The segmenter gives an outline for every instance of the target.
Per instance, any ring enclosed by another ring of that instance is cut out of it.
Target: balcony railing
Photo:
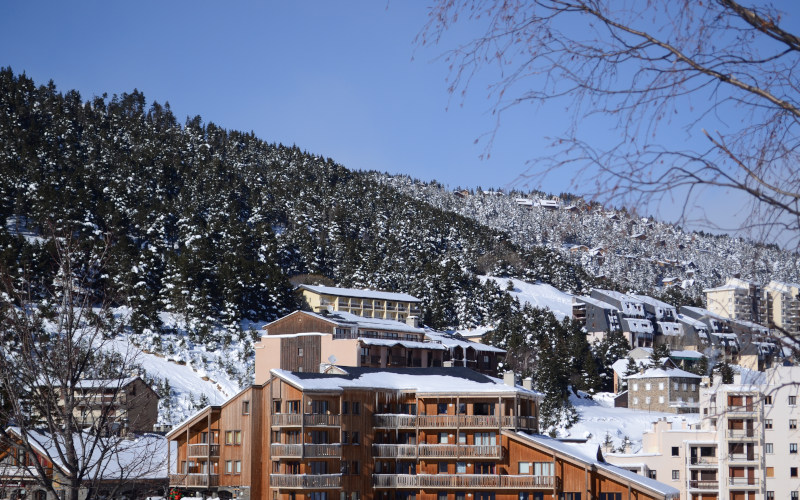
[[[734,414],[739,415],[739,414],[748,415],[757,413],[758,407],[754,405],[746,405],[740,406],[729,405],[727,408],[727,413],[730,415]]]
[[[744,487],[749,489],[752,488],[760,488],[760,479],[753,477],[754,478],[744,477],[729,477],[728,483],[730,487]]]
[[[208,457],[219,457],[220,453],[220,448],[218,444],[189,444],[187,453],[189,458]]]
[[[281,444],[275,443],[270,445],[270,453],[273,458],[280,457],[301,457],[302,453],[302,444]]]
[[[331,414],[274,414],[272,417],[272,426],[281,427],[299,427],[302,425],[309,427],[337,427],[340,425],[339,420],[339,415]]]
[[[709,465],[718,466],[718,461],[717,457],[689,457],[688,459],[689,465],[702,466]]]
[[[756,431],[753,429],[728,429],[728,437],[736,439],[755,438],[756,436]]]
[[[718,491],[719,487],[719,482],[715,480],[689,480],[689,489],[702,490],[714,491]]]
[[[219,485],[219,474],[205,474],[199,473],[193,474],[169,474],[169,482],[170,486],[193,487],[214,487]]]
[[[278,488],[303,489],[336,489],[341,488],[341,474],[304,475],[284,474],[270,474],[270,486]]]
[[[759,457],[757,453],[732,453],[728,455],[728,462],[759,462]]]
[[[420,444],[419,446],[406,444],[373,444],[373,456],[377,458],[485,458],[501,459],[502,455],[502,447],[498,445],[476,445],[454,444]]]
[[[556,483],[556,477],[550,476],[471,474],[422,474],[418,475],[398,474],[373,474],[373,488],[441,488],[464,489],[489,489],[508,488],[512,489],[523,488],[534,489],[532,488],[552,489]]]
[[[413,428],[417,427],[424,428],[450,429],[459,428],[495,428],[499,427],[510,428],[535,429],[538,421],[533,417],[464,415],[416,415],[394,414],[377,414],[372,417],[374,426],[380,428]]]

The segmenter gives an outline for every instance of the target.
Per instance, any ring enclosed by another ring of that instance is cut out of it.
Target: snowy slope
[[[605,441],[607,432],[611,438],[615,447],[620,447],[625,437],[629,438],[632,444],[632,452],[640,451],[643,432],[650,429],[653,422],[659,419],[665,419],[671,422],[685,421],[689,423],[696,423],[700,421],[700,414],[688,414],[678,415],[670,413],[642,411],[613,407],[613,394],[607,393],[601,393],[594,396],[594,400],[573,397],[571,400],[580,415],[580,421],[568,430],[559,430],[559,437],[588,438],[590,443],[600,445]]]
[[[514,289],[508,292],[523,304],[527,303],[534,307],[550,309],[559,321],[572,316],[572,295],[561,291],[550,285],[539,282],[535,283],[528,283],[517,279],[509,278],[503,278],[488,276],[479,276],[482,282],[489,280],[495,281],[501,289],[505,290],[510,280]]]

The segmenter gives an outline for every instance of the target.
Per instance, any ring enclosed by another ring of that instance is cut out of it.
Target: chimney
[[[415,328],[419,328],[420,326],[419,317],[414,315],[411,315],[406,318],[406,323],[407,325]]]
[[[504,384],[513,387],[517,386],[516,385],[516,374],[512,371],[506,371],[503,375],[503,380]]]
[[[531,377],[527,377],[523,379],[522,384],[523,388],[528,390],[532,390],[532,379]]]

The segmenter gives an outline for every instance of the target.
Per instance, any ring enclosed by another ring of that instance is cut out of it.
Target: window
[[[326,492],[310,492],[308,495],[309,500],[328,500],[328,493]]]
[[[645,384],[645,389],[646,391],[650,391],[652,387],[650,382]]]
[[[790,467],[790,477],[798,477],[798,467]]]
[[[352,407],[352,414],[355,415],[360,415],[360,402],[352,402],[351,409]]]
[[[241,431],[237,430],[235,431],[226,431],[225,436],[225,445],[241,445]]]
[[[437,495],[437,500],[447,500],[447,498],[448,496],[446,491],[439,491]]]
[[[774,500],[774,491],[767,491],[766,494],[766,500]]]
[[[678,470],[672,470],[672,480],[675,481],[679,480],[680,478],[680,471]]]
[[[310,461],[311,475],[319,475],[328,473],[327,462],[321,461]]]
[[[671,447],[671,455],[674,457],[676,457],[680,455],[679,451],[680,449],[679,447],[675,446],[676,447]]]
[[[772,429],[773,427],[773,423],[772,419],[765,419],[764,421],[764,425],[765,429]]]
[[[794,500],[798,500],[798,491],[795,490],[790,492],[791,494],[791,499]]]
[[[286,412],[290,414],[299,414],[300,412],[300,400],[288,400],[286,406]]]
[[[520,475],[525,474],[530,474],[531,472],[531,463],[529,462],[519,462],[518,465],[518,472]]]
[[[447,403],[438,403],[437,406],[437,414],[439,415],[443,415],[447,414]]]
[[[789,396],[788,399],[788,404],[793,406],[796,405],[796,396]]]
[[[462,415],[467,413],[467,407],[466,403],[459,403],[458,406],[458,414],[462,414]]]
[[[347,431],[343,431],[342,434],[342,444],[347,444],[349,441],[349,432]]]
[[[766,467],[765,474],[768,478],[774,477],[774,467]]]
[[[455,495],[455,500],[465,500],[465,492],[456,492]]]
[[[322,400],[318,400],[314,401],[313,400],[311,405],[313,414],[327,414],[329,407],[329,402]]]
[[[663,396],[659,396],[659,404],[663,404],[664,402],[664,398]]]
[[[657,475],[655,470],[649,470],[648,473],[648,477],[652,479],[657,479]]]
[[[474,434],[474,445],[484,445],[486,446],[491,445],[496,445],[496,437],[495,433],[485,432],[478,432]]]
[[[529,494],[526,492],[520,492],[518,498],[520,500],[529,500]]]
[[[438,443],[441,444],[448,444],[448,433],[446,432],[440,432],[438,438]]]
[[[658,388],[663,391],[664,389],[664,384],[663,382],[659,382]]]
[[[464,432],[459,432],[458,439],[458,444],[466,444],[467,442],[466,433]]]
[[[242,402],[242,413],[245,414],[245,415],[250,413],[250,401],[246,400]]]
[[[341,461],[340,468],[340,470],[341,474],[345,475],[349,475],[350,473],[350,462],[346,461]]]
[[[765,453],[768,454],[773,454],[773,443],[765,443]]]
[[[360,444],[360,438],[359,433],[358,431],[354,431],[352,434],[352,439],[351,443],[356,445]]]
[[[764,396],[764,404],[767,405],[772,405],[773,403],[772,397],[771,395],[768,395]],[[774,495],[774,492],[773,493]]]
[[[598,500],[622,500],[622,493],[599,493]]]
[[[360,493],[358,492],[352,492],[351,495],[351,500],[359,500],[360,496]]]
[[[225,473],[227,474],[231,474],[233,471],[233,461],[229,460],[228,459],[225,463]]]
[[[466,474],[466,463],[464,462],[456,462],[456,473],[459,474]]]
[[[439,462],[438,465],[438,473],[441,474],[447,474],[448,470],[448,464],[445,462]]]
[[[352,461],[351,466],[351,470],[352,474],[357,475],[361,474],[360,473],[360,462],[358,461]]]
[[[533,465],[533,475],[538,476],[554,476],[554,462],[534,462]]]
[[[633,391],[638,391],[639,389],[638,383],[634,383],[633,386]]]
[[[696,384],[692,383],[694,384],[691,384],[691,391],[695,391],[697,387],[696,388]]]
[[[341,414],[344,415],[348,413],[348,403],[347,401],[343,401],[342,403],[342,407]]]
[[[687,389],[687,383],[683,382],[685,383],[682,383],[682,388],[685,392]]]
[[[673,386],[675,391],[679,390],[679,383],[677,382],[675,382]]]
[[[789,429],[796,429],[797,427],[797,420],[795,419],[790,419],[789,422]]]
[[[645,398],[645,404],[651,404],[651,396],[650,398],[649,396]]]
[[[273,413],[276,414],[280,414],[282,405],[280,400],[273,400]]]
[[[797,443],[790,443],[789,446],[789,453],[792,454],[797,454]]]
[[[568,492],[562,492],[564,493],[560,493],[559,500],[581,500],[581,493],[577,492],[578,493]]]
[[[241,461],[238,461],[238,460],[234,462],[234,473],[237,474],[241,474]]]
[[[634,405],[638,405],[639,403],[639,399],[638,397],[634,397],[633,399],[633,403]]]
[[[298,357],[302,357],[303,355],[303,348],[301,347],[300,346],[297,350],[297,355]]]

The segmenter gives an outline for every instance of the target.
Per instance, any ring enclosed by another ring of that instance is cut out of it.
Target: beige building
[[[760,323],[764,320],[765,305],[761,288],[758,284],[736,278],[728,278],[723,286],[703,290],[706,295],[707,309],[724,318]]]
[[[800,368],[779,366],[753,376],[753,380],[734,384],[717,384],[701,391],[701,424],[674,430],[669,422],[656,422],[651,430],[643,436],[642,450],[635,454],[605,453],[605,458],[611,463],[657,479],[680,489],[682,499],[691,500],[756,500],[797,499],[800,494],[800,432],[797,425],[800,415],[797,403],[799,394]]]
[[[800,284],[792,283],[782,283],[774,280],[764,287],[764,293],[767,304],[766,313],[768,325],[789,334],[795,335],[800,334]]]
[[[628,408],[640,410],[677,413],[697,413],[699,408],[699,387],[702,377],[677,368],[660,368],[648,368],[637,374],[628,376]]]
[[[419,299],[410,294],[323,286],[319,285],[304,285],[297,287],[310,310],[319,313],[323,311],[341,311],[368,318],[374,318],[389,319],[404,322],[410,316],[418,316],[421,312]]]

